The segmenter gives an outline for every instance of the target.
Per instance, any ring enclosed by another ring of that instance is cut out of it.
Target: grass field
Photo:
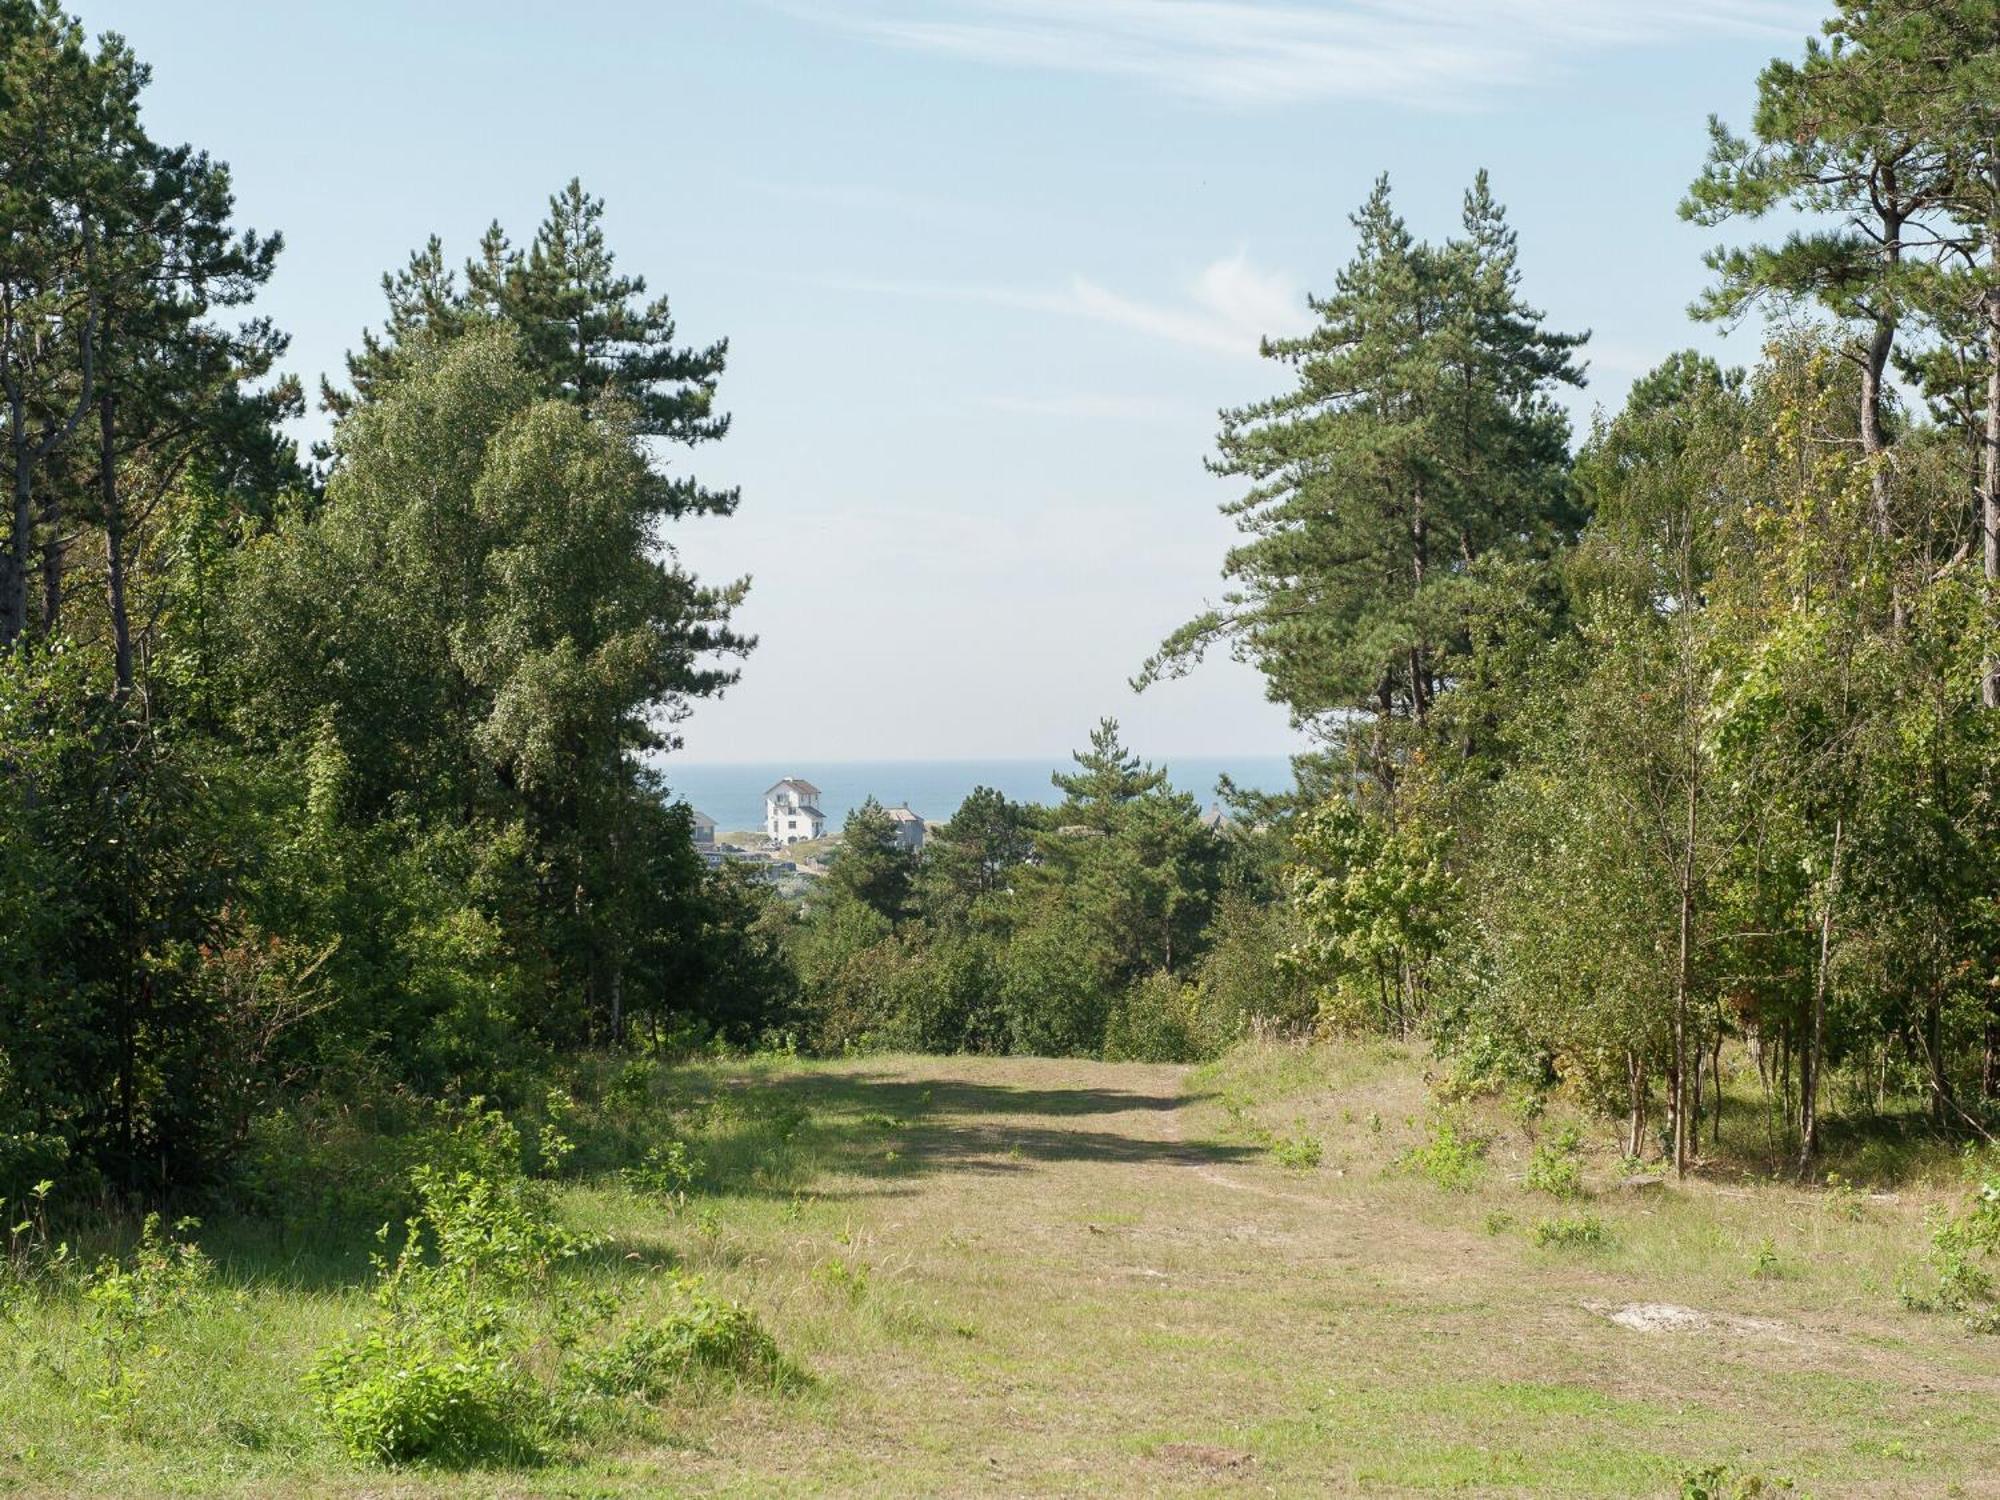
[[[1823,1496],[2000,1495],[2000,1342],[1898,1306],[1895,1279],[1923,1244],[1923,1210],[1954,1191],[1941,1157],[1938,1183],[1881,1196],[1738,1179],[1623,1190],[1618,1161],[1588,1144],[1579,1158],[1587,1198],[1563,1200],[1525,1186],[1529,1140],[1493,1111],[1491,1149],[1455,1191],[1397,1164],[1431,1136],[1422,1058],[1382,1043],[1328,1049],[1249,1047],[1205,1069],[1032,1060],[873,1058],[837,1064],[725,1063],[675,1071],[658,1085],[677,1099],[738,1101],[704,1145],[711,1188],[675,1209],[609,1179],[566,1188],[566,1214],[611,1237],[593,1273],[642,1303],[668,1266],[696,1272],[753,1307],[811,1381],[788,1394],[722,1389],[669,1402],[530,1469],[390,1473],[353,1464],[320,1429],[298,1383],[314,1352],[364,1315],[369,1245],[228,1225],[203,1235],[220,1277],[198,1314],[162,1325],[143,1389],[115,1420],[88,1398],[103,1372],[75,1299],[52,1296],[15,1305],[0,1369],[0,1492],[27,1495],[951,1495],[1680,1494],[1687,1473],[1719,1466]],[[759,1122],[791,1121],[778,1142]]]

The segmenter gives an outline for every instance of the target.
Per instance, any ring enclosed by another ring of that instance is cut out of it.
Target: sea
[[[886,806],[906,805],[931,823],[947,820],[975,787],[988,786],[1017,802],[1051,804],[1062,800],[1050,781],[1054,771],[1075,769],[1070,760],[1017,759],[735,763],[731,764],[683,762],[668,756],[662,767],[672,796],[715,820],[720,832],[757,830],[763,826],[765,791],[782,778],[796,777],[819,787],[829,830],[838,830],[849,812],[871,796]],[[1225,773],[1241,788],[1279,794],[1293,785],[1289,759],[1281,755],[1168,760],[1164,765],[1174,786],[1193,795],[1206,809]]]

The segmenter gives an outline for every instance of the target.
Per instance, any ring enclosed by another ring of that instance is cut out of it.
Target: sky
[[[381,314],[380,276],[434,232],[462,259],[494,218],[525,243],[555,190],[575,175],[601,197],[620,266],[670,296],[685,340],[730,339],[727,440],[672,460],[710,483],[742,486],[740,512],[678,525],[675,548],[703,576],[753,578],[739,624],[760,639],[739,684],[681,726],[688,760],[832,760],[1059,756],[1111,714],[1149,757],[1282,754],[1300,744],[1252,668],[1224,658],[1135,696],[1128,681],[1163,636],[1220,596],[1232,484],[1205,472],[1219,409],[1281,390],[1282,371],[1256,356],[1259,335],[1298,331],[1353,246],[1348,217],[1385,170],[1416,233],[1449,234],[1466,184],[1484,166],[1519,232],[1526,294],[1559,330],[1589,331],[1590,387],[1569,402],[1579,426],[1664,355],[1691,344],[1744,363],[1757,335],[1690,324],[1711,232],[1679,223],[1674,206],[1702,160],[1710,113],[1743,123],[1764,61],[1796,53],[1822,8],[1780,0],[576,0],[72,0],[88,29],[120,31],[155,69],[146,118],[156,138],[193,141],[232,165],[241,224],[284,233],[287,249],[259,307],[293,335],[287,366],[314,384]]]

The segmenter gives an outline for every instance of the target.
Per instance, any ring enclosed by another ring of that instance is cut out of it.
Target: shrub
[[[657,1197],[676,1207],[684,1204],[688,1193],[704,1171],[704,1163],[692,1155],[686,1142],[677,1139],[649,1149],[639,1167],[625,1169],[622,1175],[627,1185],[635,1191]]]
[[[1204,1062],[1219,1056],[1240,1036],[1242,1013],[1227,1010],[1201,985],[1182,982],[1162,972],[1148,976],[1128,988],[1113,1002],[1106,1021],[1103,1054],[1106,1060],[1169,1063]]]
[[[171,1236],[164,1233],[158,1213],[145,1217],[138,1245],[127,1260],[102,1259],[83,1281],[83,1298],[89,1310],[89,1325],[103,1359],[103,1379],[90,1393],[92,1400],[107,1417],[126,1418],[133,1413],[151,1370],[166,1352],[155,1337],[158,1324],[169,1315],[183,1315],[194,1308],[213,1275],[213,1265],[195,1243],[183,1237],[199,1225],[189,1217],[176,1222]]]
[[[708,1292],[698,1277],[675,1276],[673,1283],[674,1307],[656,1322],[630,1328],[607,1347],[582,1359],[579,1377],[587,1388],[598,1395],[656,1400],[692,1382],[719,1378],[746,1385],[787,1389],[803,1380],[802,1372],[786,1358],[751,1309]]]
[[[1323,1159],[1323,1147],[1321,1141],[1301,1131],[1295,1135],[1275,1139],[1270,1146],[1271,1155],[1280,1165],[1293,1170],[1310,1170],[1318,1167]]]
[[[520,1461],[543,1452],[556,1418],[550,1394],[532,1377],[527,1356],[538,1340],[564,1351],[574,1346],[586,1325],[610,1314],[608,1298],[585,1296],[557,1279],[558,1268],[596,1243],[560,1225],[549,1186],[522,1173],[519,1135],[503,1117],[480,1109],[476,1102],[433,1142],[435,1155],[410,1175],[420,1211],[408,1221],[405,1242],[393,1261],[377,1256],[376,1313],[365,1328],[320,1355],[305,1380],[327,1423],[350,1454],[367,1461],[455,1466]],[[540,1153],[545,1161],[561,1162],[569,1145],[552,1122],[542,1133]]]
[[[1683,1470],[1679,1479],[1680,1500],[1754,1500],[1758,1497],[1794,1489],[1790,1478],[1773,1478],[1755,1472],[1743,1473],[1724,1464]]]
[[[1600,1219],[1589,1214],[1554,1217],[1540,1221],[1534,1228],[1533,1239],[1538,1248],[1595,1249],[1607,1247],[1611,1242],[1610,1233]]]
[[[1552,1140],[1536,1146],[1531,1153],[1524,1181],[1528,1190],[1544,1192],[1561,1199],[1576,1199],[1584,1196],[1581,1165],[1577,1157],[1581,1142],[1575,1127],[1568,1127]]]
[[[2000,1255],[2000,1177],[1977,1184],[1957,1214],[1934,1213],[1931,1220],[1931,1247],[1926,1257],[1930,1285],[1921,1288],[1906,1283],[1902,1289],[1903,1302],[1915,1310],[1962,1313],[1969,1329],[1980,1332],[2000,1332],[2000,1300],[1990,1262]]]
[[[1773,1238],[1767,1236],[1760,1240],[1753,1250],[1751,1256],[1751,1275],[1756,1278],[1770,1280],[1779,1279],[1783,1274],[1782,1263]]]
[[[446,1467],[528,1461],[540,1456],[548,1413],[537,1391],[521,1369],[496,1345],[451,1337],[440,1328],[421,1322],[389,1321],[324,1355],[308,1376],[308,1388],[319,1397],[327,1421],[349,1454],[360,1461],[390,1464],[425,1463]]]
[[[1482,1137],[1462,1131],[1449,1115],[1440,1114],[1433,1119],[1429,1136],[1423,1144],[1408,1151],[1402,1159],[1403,1165],[1448,1191],[1469,1191],[1483,1173],[1488,1142]]]

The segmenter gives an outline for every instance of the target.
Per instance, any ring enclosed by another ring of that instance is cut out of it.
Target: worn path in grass
[[[1415,1067],[1360,1068],[1260,1100],[1261,1081],[1168,1067],[1037,1060],[877,1059],[735,1079],[736,1086],[790,1091],[821,1120],[848,1126],[807,1212],[726,1223],[719,1253],[780,1334],[802,1339],[820,1389],[799,1401],[741,1400],[690,1420],[672,1449],[620,1466],[620,1477],[732,1493],[945,1494],[1676,1494],[1684,1470],[1725,1463],[1824,1495],[2000,1495],[2000,1345],[1900,1311],[1878,1276],[1910,1224],[1787,1221],[1786,1194],[1722,1196],[1707,1188],[1606,1196],[1592,1205],[1614,1242],[1596,1252],[1536,1249],[1522,1227],[1560,1207],[1506,1182],[1503,1165],[1473,1194],[1450,1194],[1388,1169],[1424,1107]],[[1605,1314],[1641,1301],[1690,1305],[1712,1316],[1704,1329],[1648,1333],[1619,1326]],[[1323,1140],[1322,1165],[1288,1171],[1266,1149],[1275,1132]],[[1752,1274],[1742,1247],[1758,1234],[1776,1244],[1781,1273]]]

